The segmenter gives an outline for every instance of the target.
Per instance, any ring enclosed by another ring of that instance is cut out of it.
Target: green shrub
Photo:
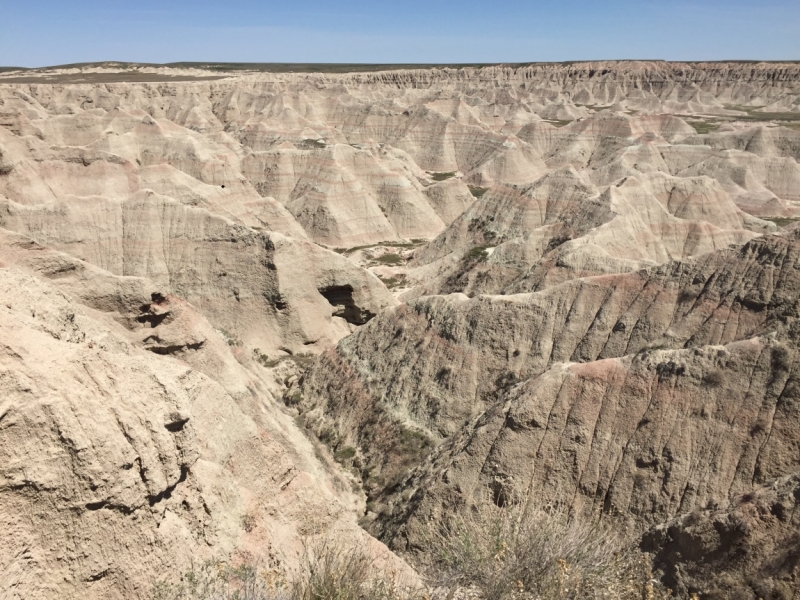
[[[456,172],[434,172],[436,173],[431,173],[431,177],[434,181],[438,182],[446,180],[455,176]]]
[[[487,251],[488,246],[477,246],[468,251],[466,255],[465,254],[465,259],[470,262],[483,262],[487,260],[489,255]]]

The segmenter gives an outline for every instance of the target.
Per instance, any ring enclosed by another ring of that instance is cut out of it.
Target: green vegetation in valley
[[[340,254],[350,254],[357,251],[362,250],[381,247],[402,248],[415,248],[428,242],[428,240],[415,238],[407,242],[386,241],[374,244],[370,244],[346,248],[335,248],[332,250]]]
[[[544,121],[553,125],[558,128],[564,127],[565,126],[573,122],[573,120],[564,120],[548,119],[544,119]]]
[[[715,131],[719,128],[719,123],[715,121],[711,120],[693,120],[691,121],[687,121],[688,124],[693,127],[698,134],[706,134]]]
[[[763,220],[769,221],[775,223],[778,227],[783,227],[794,223],[800,221],[800,217],[759,217]]]
[[[376,259],[376,262],[383,265],[396,266],[404,264],[405,261],[403,259],[400,255],[393,253],[388,253],[382,255]]]
[[[431,172],[431,177],[434,181],[438,182],[446,180],[451,178],[455,176],[457,172]]]
[[[747,116],[735,116],[734,119],[748,121],[775,121],[800,122],[800,113],[794,112],[760,112],[762,107],[750,107],[742,105],[727,104],[723,106],[730,110],[746,112]]]
[[[475,198],[480,198],[487,192],[489,188],[480,187],[474,186],[468,186],[471,193]]]

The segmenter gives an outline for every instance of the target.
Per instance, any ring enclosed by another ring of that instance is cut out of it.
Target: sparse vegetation
[[[301,391],[297,389],[294,389],[286,394],[284,397],[284,403],[288,406],[295,406],[299,404],[303,401],[304,397]],[[304,427],[306,426],[305,421],[303,423]]]
[[[411,241],[407,242],[385,241],[380,243],[358,246],[347,248],[335,248],[332,250],[340,254],[349,254],[361,250],[381,247],[404,248],[413,248],[425,244],[428,240],[420,239],[412,239]]]
[[[347,547],[334,538],[306,540],[297,569],[286,569],[279,561],[266,569],[246,562],[235,567],[226,561],[210,561],[185,573],[180,583],[158,582],[154,584],[151,596],[152,600],[411,600],[422,596],[417,589],[403,580],[395,571],[387,572],[377,566],[376,560],[360,547]]]
[[[285,577],[278,569],[262,569],[250,564],[244,564],[234,567],[229,562],[209,561],[197,567],[194,567],[184,574],[180,583],[161,581],[154,583],[151,595],[152,600],[264,600],[282,598],[291,599]]]
[[[713,120],[692,120],[686,122],[693,127],[698,134],[706,134],[715,131],[720,127],[719,123]]]
[[[447,597],[452,597],[457,590],[470,590],[477,597],[486,600],[525,599],[538,600],[612,598],[616,600],[666,599],[670,593],[654,582],[647,557],[641,554],[608,526],[588,523],[569,517],[563,512],[531,509],[525,502],[499,508],[493,505],[484,506],[451,518],[428,534],[424,542],[433,555],[430,573],[433,585],[448,590]]]
[[[317,139],[305,139],[301,141],[301,146],[305,147],[318,148],[324,148],[328,146],[323,140]]]
[[[337,462],[342,463],[355,457],[356,453],[356,449],[351,446],[340,446],[334,453],[334,458]]]
[[[468,251],[466,255],[465,254],[465,259],[470,262],[483,262],[487,260],[489,255],[487,251],[488,246],[477,246]]]
[[[451,178],[455,176],[457,172],[431,172],[431,178],[436,182],[440,182]]]
[[[403,285],[406,283],[406,276],[403,274],[399,274],[394,276],[386,278],[382,277],[378,275],[379,279],[383,282],[386,287],[390,289],[394,289]]]
[[[480,187],[474,186],[468,186],[471,193],[475,198],[480,198],[487,192],[489,188]]]
[[[655,341],[647,344],[636,353],[638,355],[646,355],[652,352],[668,349],[667,345],[662,342]]]
[[[243,347],[243,342],[239,338],[232,334],[224,330],[218,330],[218,331],[229,347]]]
[[[564,512],[535,510],[520,503],[501,507],[490,505],[453,517],[426,532],[422,541],[429,552],[426,564],[427,589],[408,583],[394,571],[379,568],[376,560],[363,547],[347,546],[335,538],[306,539],[296,569],[288,568],[278,559],[265,566],[246,562],[233,566],[229,561],[209,561],[186,572],[177,583],[162,580],[155,583],[150,596],[152,600],[399,600],[444,599],[467,596],[487,600],[584,600],[605,598],[619,600],[664,600],[672,594],[653,579],[649,559],[608,527],[569,518]]]
[[[258,363],[267,368],[272,368],[285,361],[290,361],[294,363],[302,370],[306,369],[313,363],[316,358],[314,354],[306,353],[292,354],[278,357],[271,359],[258,348],[253,349],[253,357]]]
[[[737,120],[762,121],[775,121],[800,122],[800,113],[792,112],[760,112],[764,106],[749,107],[744,105],[726,104],[725,108],[738,111],[747,112],[747,116],[739,116],[733,117]]]
[[[783,227],[794,223],[800,221],[800,217],[760,217],[761,219],[775,223],[779,227]]]
[[[544,120],[544,121],[558,128],[564,127],[565,126],[573,122],[572,120],[545,119]]]
[[[399,255],[395,253],[389,253],[379,256],[375,261],[383,265],[395,266],[402,265],[404,262],[403,258]]]
[[[254,358],[258,363],[267,368],[272,368],[278,365],[284,357],[280,357],[275,359],[269,359],[269,357],[261,352],[260,348],[253,348],[253,354]]]

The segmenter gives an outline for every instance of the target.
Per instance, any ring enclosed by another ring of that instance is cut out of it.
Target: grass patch
[[[404,274],[401,274],[386,278],[379,276],[378,277],[384,284],[388,289],[394,289],[401,286],[405,284],[406,280],[406,276]]]
[[[553,125],[558,128],[564,127],[565,126],[573,122],[573,120],[568,120],[546,119],[542,119],[546,122]]]
[[[357,251],[362,250],[380,247],[405,248],[413,248],[427,243],[427,240],[415,238],[408,242],[389,241],[346,248],[334,248],[333,251],[340,254],[349,254]]]
[[[457,172],[434,172],[430,174],[432,179],[436,182],[440,182],[451,178],[455,176]]]
[[[687,121],[688,124],[693,127],[698,134],[706,134],[715,131],[719,128],[719,123],[712,121]]]
[[[469,188],[470,193],[476,198],[480,198],[487,192],[489,188],[486,188],[474,186],[468,186]]]
[[[389,253],[382,255],[376,259],[376,262],[383,265],[398,266],[404,264],[404,261],[400,255],[393,253]]]
[[[764,220],[769,221],[775,223],[778,227],[783,227],[794,223],[800,221],[800,217],[758,217]]]

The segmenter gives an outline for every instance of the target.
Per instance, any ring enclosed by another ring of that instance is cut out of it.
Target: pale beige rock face
[[[67,199],[55,205],[31,208],[8,201],[3,204],[0,225],[32,237],[42,243],[97,265],[119,275],[145,277],[194,304],[209,317],[212,323],[234,340],[273,354],[283,347],[295,352],[309,350],[308,346],[325,347],[350,333],[347,321],[334,315],[336,309],[324,295],[329,288],[348,287],[360,322],[396,302],[376,277],[352,265],[349,261],[306,241],[266,232],[260,233],[204,210],[186,206],[170,198],[144,190],[125,200],[117,201],[100,197]]]
[[[176,297],[159,294],[157,285],[146,279],[116,276],[65,255],[42,248],[19,235],[3,233],[0,273],[2,364],[0,419],[0,501],[6,541],[0,553],[4,595],[10,598],[116,598],[149,597],[154,579],[173,579],[199,560],[236,558],[280,559],[288,568],[297,563],[303,537],[312,534],[335,535],[345,543],[372,545],[375,555],[405,571],[406,567],[357,527],[354,508],[359,502],[348,481],[315,458],[314,447],[275,403],[266,382],[240,365],[219,333],[191,305]]]

